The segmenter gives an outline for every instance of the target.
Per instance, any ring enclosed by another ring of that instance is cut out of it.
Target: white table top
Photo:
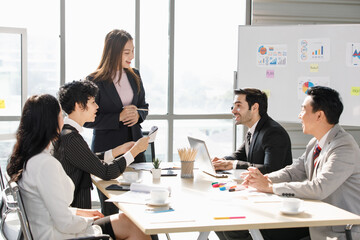
[[[144,233],[149,234],[199,231],[200,232],[256,229],[319,226],[328,226],[352,224],[360,224],[360,216],[354,214],[320,201],[315,201],[305,200],[303,206],[305,212],[295,215],[286,215],[280,212],[281,204],[281,199],[271,198],[273,197],[264,198],[260,196],[250,195],[246,195],[240,191],[235,192],[221,191],[212,187],[212,182],[226,182],[232,179],[217,179],[196,170],[193,179],[185,179],[180,177],[180,170],[176,177],[161,177],[160,180],[153,180],[149,171],[140,171],[140,175],[143,183],[149,183],[167,185],[171,186],[172,193],[170,199],[170,205],[175,211],[160,213],[150,213],[148,210],[152,208],[144,204],[115,203]],[[120,191],[111,191],[105,190],[105,186],[119,182],[115,180],[105,181],[93,176],[93,182],[106,196],[110,197],[125,193]],[[214,220],[214,217],[229,217],[232,216],[246,216],[242,219],[234,219]]]

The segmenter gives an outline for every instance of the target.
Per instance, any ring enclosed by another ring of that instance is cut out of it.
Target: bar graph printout
[[[330,60],[330,40],[328,39],[300,39],[298,42],[298,50],[299,62],[326,62]]]

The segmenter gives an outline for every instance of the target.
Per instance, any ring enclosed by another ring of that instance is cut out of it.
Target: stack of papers
[[[120,202],[124,203],[141,204],[145,205],[147,201],[150,197],[150,193],[138,192],[130,191],[128,191],[120,195],[114,196],[106,200],[106,202]]]
[[[169,186],[158,185],[146,184],[136,183],[132,183],[130,186],[130,191],[123,193],[123,194],[112,197],[106,200],[108,202],[121,202],[125,203],[142,204],[146,204],[146,203],[150,198],[150,191],[154,189],[165,189],[169,191],[170,194],[171,192],[171,187]]]
[[[140,163],[133,163],[128,166],[129,167],[134,169],[135,170],[152,170],[150,169],[154,168],[152,162],[144,162]],[[175,162],[161,162],[161,166],[160,164],[161,169],[180,169],[181,163],[179,162],[173,163]]]
[[[170,195],[171,195],[171,188],[170,186],[158,185],[150,184],[132,183],[130,186],[130,191],[139,192],[150,193],[151,190],[160,189],[165,189],[169,191]]]

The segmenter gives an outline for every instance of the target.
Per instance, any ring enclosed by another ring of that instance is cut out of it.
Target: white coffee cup
[[[302,205],[303,201],[303,200],[296,198],[284,198],[282,201],[282,208],[284,211],[291,212],[298,212]]]
[[[138,179],[138,173],[136,172],[124,172],[123,174],[123,178],[126,182],[131,183],[133,183],[137,181]]]
[[[150,198],[152,203],[158,204],[162,204],[166,203],[167,200],[169,195],[169,191],[165,189],[154,189],[150,191]]]
[[[239,180],[243,179],[242,178],[241,174],[245,171],[242,169],[234,169],[233,174],[233,178]]]

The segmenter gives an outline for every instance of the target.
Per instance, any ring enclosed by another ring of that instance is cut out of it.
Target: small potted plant
[[[155,168],[151,169],[151,173],[152,173],[154,179],[159,179],[161,175],[161,170],[160,165],[161,161],[157,158],[155,159],[153,159],[153,167]]]

